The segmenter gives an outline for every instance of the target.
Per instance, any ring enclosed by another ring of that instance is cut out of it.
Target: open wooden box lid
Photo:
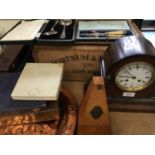
[[[18,24],[19,24],[21,20],[11,19],[8,20],[4,19],[0,19],[0,39],[2,37],[11,30]]]
[[[15,87],[12,92],[11,97],[15,100],[42,100],[46,101],[53,100],[57,100],[58,98],[63,72],[63,64],[42,63],[41,63],[27,63],[24,68],[17,82]]]
[[[48,20],[21,20],[23,21],[19,21],[21,22],[13,28],[1,38],[0,43],[3,44],[11,44],[22,43],[26,44],[26,43],[28,44],[33,43],[34,39],[40,35],[40,33],[39,33],[44,26],[45,25],[48,23]]]

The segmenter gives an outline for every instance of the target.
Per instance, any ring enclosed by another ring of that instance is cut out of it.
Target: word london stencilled
[[[64,73],[63,80],[82,81],[87,81],[92,77],[93,73],[99,72],[100,70],[99,61],[101,56],[103,56],[104,52],[107,47],[106,47],[102,45],[89,45],[85,46],[81,45],[77,45],[73,46],[52,46],[44,48],[44,46],[40,47],[37,46],[34,50],[33,53],[33,55],[35,62],[47,63],[51,62],[52,63],[64,63]]]
[[[100,59],[95,56],[97,55],[90,55],[86,54],[88,55],[75,55],[71,56],[73,55],[62,57],[63,58],[58,58],[54,60],[51,60],[51,63],[65,63],[77,61],[85,62],[83,61],[95,62],[99,60]]]
[[[62,57],[63,58],[58,58],[54,60],[51,61],[51,63],[66,63],[75,62],[82,63],[81,65],[73,68],[71,73],[75,74],[86,75],[88,74],[89,75],[97,72],[99,70],[95,69],[94,70],[94,66],[95,64],[93,63],[97,63],[98,60],[99,62],[99,57],[98,57],[95,55],[91,55],[85,54],[87,55],[75,55],[71,56],[73,55]]]

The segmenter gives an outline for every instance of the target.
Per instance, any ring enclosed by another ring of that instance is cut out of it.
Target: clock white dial
[[[133,91],[131,92],[142,90],[149,86],[153,81],[154,79],[154,67],[151,65],[145,62],[133,62],[126,65],[121,68],[120,69],[117,73],[115,77],[116,77],[115,80],[117,86],[121,89],[125,91]]]

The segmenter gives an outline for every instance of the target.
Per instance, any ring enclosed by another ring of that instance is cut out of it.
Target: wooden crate
[[[83,81],[88,81],[92,76],[94,72],[98,72],[100,70],[99,63],[99,59],[101,55],[102,57],[104,53],[108,46],[106,45],[54,45],[50,46],[35,46],[33,50],[33,57],[35,61],[35,62],[44,63],[50,62],[53,63],[64,63],[64,80]]]

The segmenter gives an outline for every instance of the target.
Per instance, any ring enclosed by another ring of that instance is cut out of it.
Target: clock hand
[[[125,70],[125,72],[133,78],[136,79],[136,77],[132,75],[129,71]]]
[[[134,77],[128,76],[118,76],[121,77],[133,78]]]

